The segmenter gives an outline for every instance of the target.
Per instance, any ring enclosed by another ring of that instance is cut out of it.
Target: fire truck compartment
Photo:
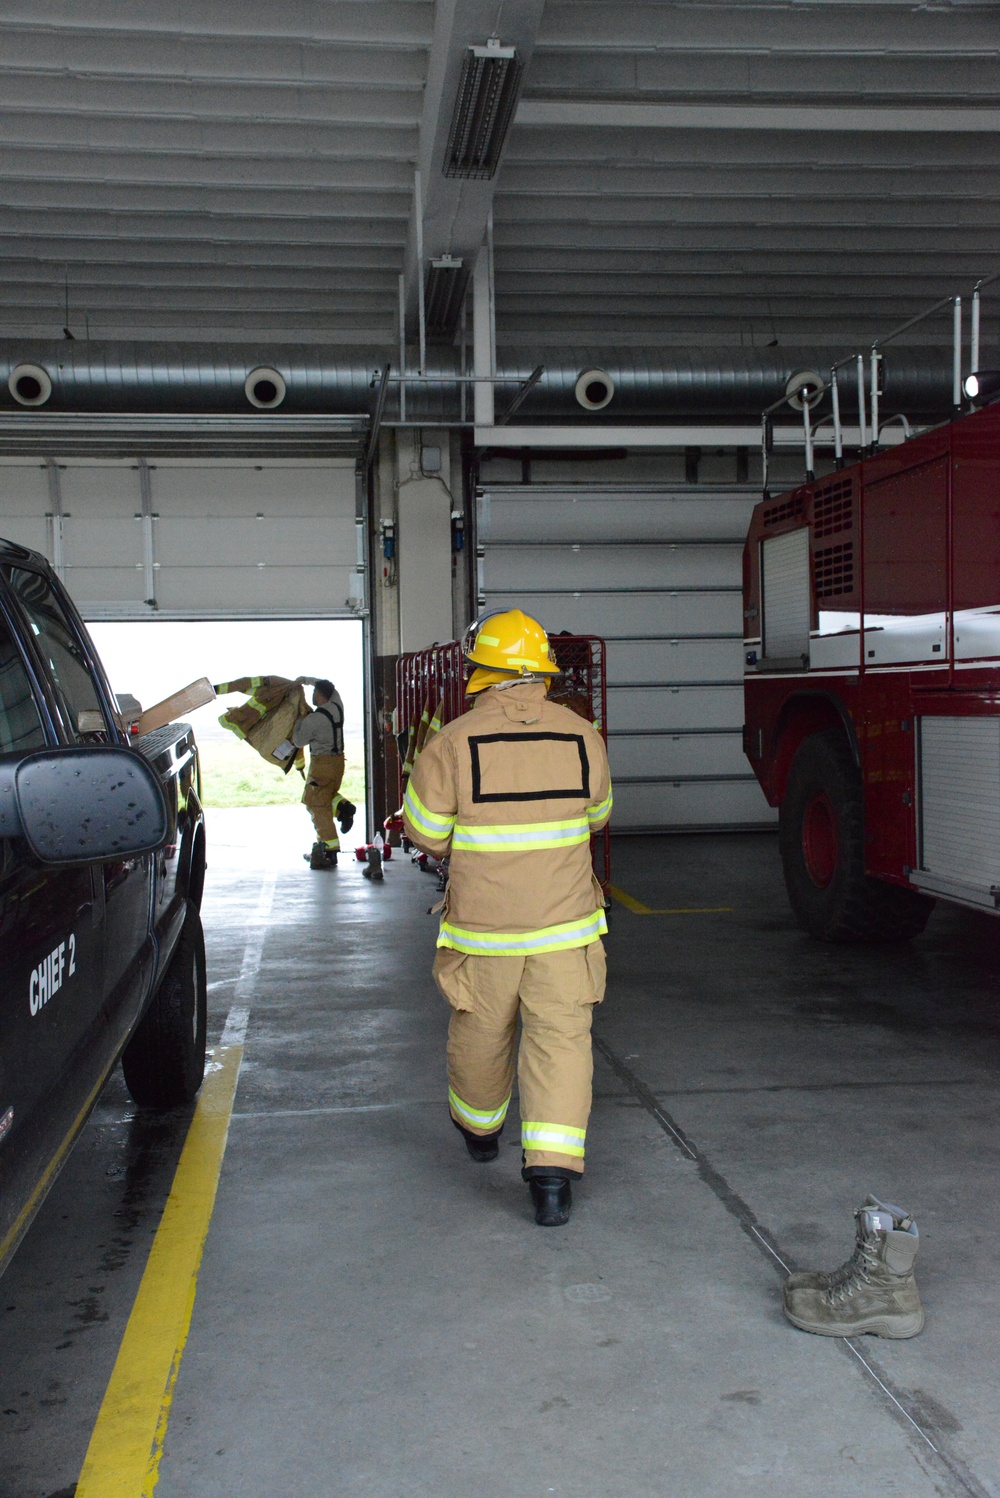
[[[1000,609],[994,606],[977,609],[956,610],[954,618],[954,654],[956,660],[990,659],[1000,657]]]
[[[765,659],[770,662],[787,660],[802,663],[808,660],[811,610],[809,536],[808,528],[801,528],[779,536],[766,538],[761,547],[763,622],[763,646]]]
[[[890,615],[866,613],[864,639],[865,660],[868,665],[916,663],[927,662],[938,665],[946,649],[945,614],[939,611],[920,615]]]
[[[919,788],[919,867],[912,881],[927,891],[993,910],[1000,900],[1000,717],[921,716],[918,720]]]

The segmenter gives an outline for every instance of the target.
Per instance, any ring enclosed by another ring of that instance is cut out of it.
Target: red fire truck
[[[745,751],[770,804],[779,808],[781,858],[791,904],[800,923],[818,937],[839,941],[904,939],[922,931],[936,897],[992,912],[1000,911],[1000,406],[986,407],[756,506],[744,552]]]

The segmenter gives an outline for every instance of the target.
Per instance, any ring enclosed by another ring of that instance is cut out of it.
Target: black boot
[[[336,814],[336,819],[340,825],[341,832],[346,833],[351,829],[357,809],[355,805],[345,799],[341,801]]]
[[[530,1178],[528,1183],[533,1204],[535,1208],[535,1220],[538,1225],[546,1227],[564,1225],[570,1220],[572,1201],[570,1181],[565,1176],[555,1175],[541,1175]]]
[[[498,1154],[500,1136],[502,1129],[488,1135],[476,1135],[467,1130],[454,1119],[451,1120],[463,1137],[469,1154],[473,1160],[479,1163],[489,1162],[497,1158]]]
[[[337,852],[328,848],[324,843],[315,842],[309,854],[303,854],[304,860],[308,862],[311,869],[316,870],[322,870],[336,867],[337,861]]]
[[[375,882],[383,881],[384,877],[382,865],[382,856],[380,850],[375,847],[369,847],[367,851],[367,865],[362,871],[364,877]]]

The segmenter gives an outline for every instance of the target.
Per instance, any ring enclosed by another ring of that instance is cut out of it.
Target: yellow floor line
[[[637,915],[672,915],[691,914],[732,913],[732,907],[711,907],[654,909],[647,906],[616,886],[610,884],[609,889],[614,900]]]
[[[176,1378],[189,1331],[202,1252],[211,1219],[243,1053],[242,1044],[216,1049],[217,1070],[210,1072],[203,1085],[162,1216],[89,1445],[76,1491],[76,1498],[149,1498],[156,1484]]]

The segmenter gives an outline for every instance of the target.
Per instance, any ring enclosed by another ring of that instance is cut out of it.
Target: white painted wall
[[[448,444],[428,432],[423,434],[423,442],[440,448],[443,466],[440,476],[426,476],[421,469],[421,433],[399,431],[397,438],[397,541],[400,650],[406,654],[452,638],[451,513],[454,503],[449,483],[450,471]]]

